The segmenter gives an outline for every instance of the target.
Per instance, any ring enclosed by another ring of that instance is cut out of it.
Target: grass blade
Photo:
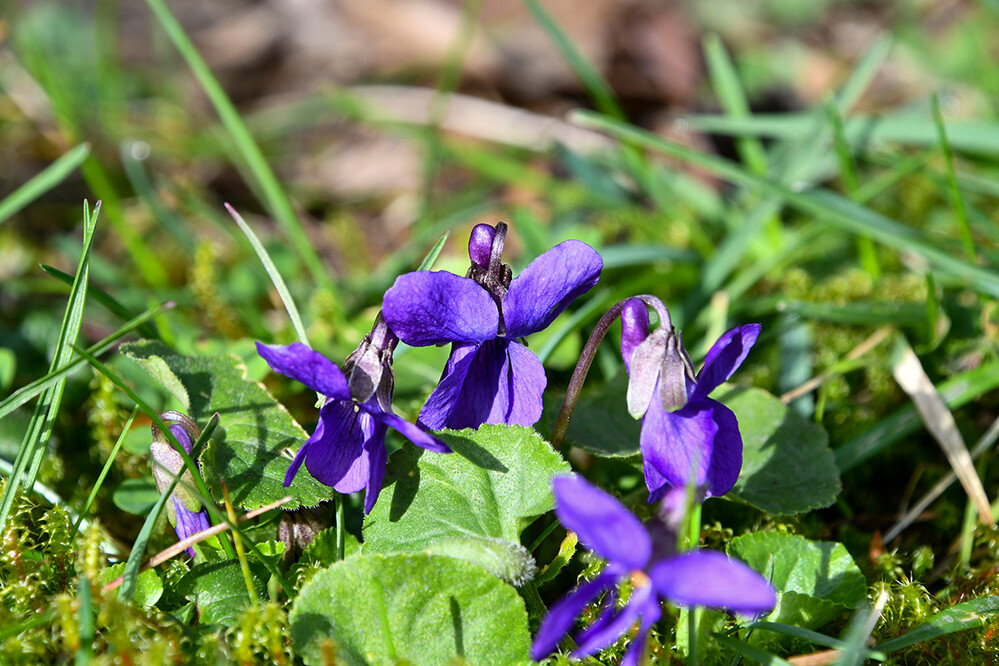
[[[14,467],[0,498],[0,530],[4,526],[16,499],[22,487],[32,487],[35,482],[61,401],[66,379],[62,377],[47,388],[38,402],[14,462]],[[53,354],[50,371],[56,371],[69,364],[74,344],[78,336],[86,298],[90,259],[95,230],[100,210],[100,202],[95,206],[92,216],[85,201],[84,206],[84,231],[83,248],[76,275]]]
[[[86,359],[80,358],[56,370],[51,371],[44,376],[19,389],[0,402],[0,418],[2,418],[44,391],[60,380],[86,363]],[[87,349],[88,353],[94,356],[99,356],[112,347],[118,340],[169,308],[173,307],[173,303],[169,302],[132,319],[111,335]]]
[[[978,512],[980,520],[987,525],[994,525],[989,501],[968,449],[958,429],[953,415],[924,370],[920,361],[910,346],[905,341],[900,341],[897,356],[892,369],[895,379],[912,400],[926,428],[941,446],[952,468]]]
[[[703,48],[713,89],[722,107],[728,116],[741,118],[751,116],[749,105],[735,67],[719,36],[713,33],[706,36],[703,42]],[[762,175],[768,173],[767,156],[762,143],[755,137],[739,137],[736,141],[736,148],[742,160],[752,172]]]
[[[250,243],[271,279],[284,305],[301,343],[310,347],[308,337],[296,305],[281,275],[266,249],[252,229],[232,206],[226,203],[225,207],[237,224]]]
[[[938,96],[934,93],[931,97],[931,106],[933,118],[944,160],[948,189],[958,226],[959,235],[967,257],[969,261],[973,262],[977,261],[977,254],[971,234],[966,208],[958,184],[954,166],[953,154],[948,139],[940,107]]]
[[[787,204],[801,211],[854,234],[867,233],[875,240],[898,251],[918,254],[941,271],[988,295],[999,296],[999,274],[955,257],[915,229],[902,224],[828,190],[818,189],[806,192],[797,192],[782,184],[750,173],[743,168],[725,159],[670,142],[654,134],[591,112],[580,111],[575,114],[576,120],[586,127],[600,129],[623,141],[640,145],[705,168],[733,183],[753,187],[778,196]]]
[[[137,406],[132,412],[122,428],[121,432],[112,449],[88,497],[80,511],[79,516],[69,537],[71,541],[80,529],[85,517],[93,503],[112,465],[119,450],[123,444],[127,435],[138,412]]]
[[[33,201],[60,183],[83,163],[90,154],[90,143],[82,143],[64,154],[43,170],[3,199],[0,203],[0,225]]]
[[[318,284],[328,288],[332,288],[332,282],[317,253],[308,238],[289,200],[256,142],[231,101],[179,23],[163,0],[146,0],[160,25],[186,62],[214,107],[262,192],[266,207],[288,234],[296,250]]]

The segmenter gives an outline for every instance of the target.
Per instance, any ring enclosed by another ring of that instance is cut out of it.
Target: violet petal
[[[400,339],[413,346],[425,346],[455,342],[479,342],[495,338],[500,315],[491,296],[478,284],[472,280],[447,272],[435,272],[419,271],[399,276],[384,295],[382,312],[385,322]]]
[[[703,366],[697,376],[697,385],[690,399],[697,400],[708,396],[715,388],[728,379],[743,362],[758,338],[761,328],[760,324],[749,324],[734,328],[727,332],[712,346],[707,355]]]
[[[659,593],[681,605],[689,606],[696,605],[719,608],[750,615],[760,614],[771,610],[776,602],[775,592],[769,583],[758,573],[739,561],[728,558],[722,553],[710,551],[694,551],[667,559],[656,564],[649,573],[655,587]]]
[[[325,356],[301,343],[296,343],[286,346],[262,344],[258,341],[256,345],[259,354],[274,371],[300,382],[309,388],[327,397],[338,400],[349,399],[350,395],[347,380],[339,368]]]
[[[426,401],[419,415],[418,425],[428,430],[439,430],[450,427],[451,414],[455,411],[464,382],[480,345],[476,343],[454,343],[445,370],[438,384]]]
[[[320,413],[322,432],[317,425],[317,437],[310,438],[308,452],[305,458],[305,465],[313,477],[322,483],[344,493],[357,492],[365,486],[367,479],[367,459],[361,447],[372,429],[372,420],[369,415],[356,409],[352,400],[334,400],[326,402]]]
[[[428,450],[440,453],[450,453],[451,449],[437,438],[415,425],[392,413],[380,411],[372,413],[375,419],[399,432],[414,444]]]
[[[632,628],[648,605],[648,601],[656,599],[651,585],[635,589],[624,608],[616,609],[611,598],[608,601],[606,609],[596,622],[575,638],[579,648],[572,653],[572,657],[579,657],[595,653],[611,645]],[[644,642],[644,636],[637,636],[636,640]]]
[[[368,462],[368,477],[366,481],[366,486],[364,506],[364,513],[369,514],[377,500],[383,485],[386,468],[387,453],[385,445],[386,425],[375,422],[373,435],[364,443],[364,448]]]
[[[553,652],[562,638],[574,628],[578,616],[588,604],[615,581],[615,575],[601,574],[596,578],[579,586],[553,605],[538,629],[531,648],[532,659],[539,661]]]
[[[640,441],[643,458],[647,471],[650,466],[656,470],[661,478],[646,479],[651,494],[650,502],[658,501],[669,488],[685,485],[692,480],[697,486],[706,486],[706,496],[719,496],[728,492],[737,481],[742,462],[742,442],[735,416],[728,408],[714,400],[702,400],[698,402],[691,402],[677,412],[666,412],[653,402],[643,419]],[[662,478],[667,482],[665,486],[660,483]]]
[[[602,260],[599,254],[588,245],[580,241],[568,240],[557,245],[537,258],[513,279],[503,302],[503,310],[507,336],[511,338],[523,337],[544,329],[576,298],[589,290],[597,283],[602,267]]]
[[[651,542],[645,528],[637,518],[614,497],[577,476],[555,478],[553,483],[556,500],[556,513],[565,527],[577,533],[581,542],[606,560],[630,569],[642,569],[647,563],[651,554]]]

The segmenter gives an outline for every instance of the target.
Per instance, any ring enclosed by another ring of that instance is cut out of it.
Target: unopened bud
[[[671,332],[667,339],[664,357],[662,363],[660,393],[660,399],[664,410],[673,411],[681,408],[686,404],[688,397],[688,387],[692,388],[695,381],[692,363],[682,344],[682,338],[678,332]]]
[[[173,497],[179,500],[190,512],[199,512],[202,508],[202,503],[190,490],[194,485],[194,480],[190,470],[184,470],[184,460],[163,432],[153,423],[152,428],[153,441],[150,445],[153,477],[156,487],[161,494],[166,492],[177,475],[183,473],[173,492]],[[189,454],[195,442],[201,435],[201,430],[191,418],[178,412],[164,412],[160,416],[176,439]]]
[[[629,414],[636,419],[641,418],[647,410],[652,400],[656,384],[659,378],[667,348],[667,339],[669,332],[661,326],[647,336],[635,349],[630,362],[630,369],[627,396],[627,403]]]

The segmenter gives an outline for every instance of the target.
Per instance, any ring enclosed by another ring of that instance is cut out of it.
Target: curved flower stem
[[[603,315],[596,325],[581,354],[569,383],[563,403],[553,428],[551,443],[555,451],[560,451],[564,442],[566,434],[587,374],[596,354],[597,349],[613,322],[621,313],[628,299],[624,299],[613,306]],[[672,327],[671,319],[667,308],[659,298],[645,294],[630,297],[641,300],[656,311],[660,320],[660,326]]]

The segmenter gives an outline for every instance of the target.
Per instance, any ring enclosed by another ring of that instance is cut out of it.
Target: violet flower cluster
[[[678,522],[674,507],[666,523],[653,523],[651,532],[615,498],[579,477],[561,477],[553,480],[557,514],[565,528],[574,531],[585,546],[607,561],[605,569],[594,579],[582,584],[553,606],[539,628],[532,646],[532,659],[544,659],[575,626],[577,618],[586,606],[606,592],[608,597],[597,621],[574,637],[578,647],[570,656],[578,658],[593,654],[611,645],[638,623],[639,627],[621,662],[623,666],[636,666],[644,650],[647,633],[662,615],[661,602],[668,601],[683,606],[697,605],[723,609],[747,615],[757,615],[769,611],[776,603],[775,592],[765,579],[747,566],[718,552],[699,550],[683,553],[675,552],[676,534],[671,526]],[[616,587],[622,580],[630,580],[634,590],[623,608],[617,608]],[[676,493],[686,493],[682,487]]]
[[[541,362],[520,340],[547,327],[572,301],[596,285],[603,265],[600,255],[585,243],[568,239],[538,257],[516,277],[502,259],[507,225],[500,223],[494,227],[481,223],[473,229],[468,246],[471,266],[465,278],[448,272],[414,272],[400,276],[384,295],[383,314],[390,328],[408,345],[423,346],[452,343],[451,353],[441,378],[420,413],[418,424],[431,430],[477,427],[483,424],[511,424],[531,426],[542,417],[542,397],[547,381]]]
[[[300,343],[284,346],[257,344],[258,352],[274,371],[296,380],[325,397],[316,429],[297,453],[286,474],[284,485],[289,486],[303,463],[314,478],[342,493],[351,493],[366,489],[364,511],[370,513],[383,486],[387,454],[385,443],[387,428],[394,428],[416,445],[435,452],[446,453],[451,450],[434,436],[394,414],[391,405],[394,382],[391,355],[399,340],[378,316],[373,330],[343,364],[343,370],[323,355]]]
[[[646,304],[636,297],[625,301],[621,312],[622,328],[621,353],[629,373],[628,406],[633,417],[642,418],[640,445],[650,503],[661,499],[669,489],[692,483],[707,496],[723,496],[736,484],[742,465],[742,440],[736,416],[729,408],[709,397],[711,392],[730,377],[745,359],[758,337],[760,324],[743,325],[728,331],[709,350],[701,370],[695,375],[690,357],[684,348],[680,333],[673,328],[664,307],[659,328],[650,332]]]

